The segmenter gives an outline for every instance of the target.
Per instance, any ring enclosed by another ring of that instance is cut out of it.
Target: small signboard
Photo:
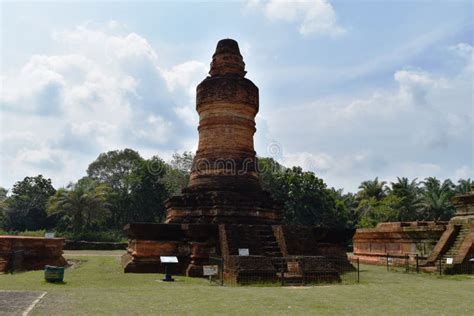
[[[44,237],[47,239],[50,239],[55,238],[55,233],[53,232],[46,232]]]
[[[210,276],[217,275],[218,273],[218,265],[204,265],[203,268],[203,275],[206,276]]]
[[[240,248],[238,249],[239,255],[240,256],[249,256],[249,249],[247,248]]]
[[[178,263],[178,258],[175,256],[160,256],[160,259],[161,263]]]
[[[393,265],[393,258],[389,257],[388,259],[388,263],[389,265]]]
[[[453,264],[453,258],[446,258],[446,264],[451,265]]]
[[[288,272],[293,273],[299,273],[300,271],[299,263],[294,261],[295,262],[287,262],[287,264]]]

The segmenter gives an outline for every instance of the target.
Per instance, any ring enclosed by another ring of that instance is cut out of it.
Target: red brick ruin
[[[410,260],[414,260],[416,254],[421,258],[420,264],[426,270],[438,269],[441,261],[442,268],[451,272],[462,271],[469,264],[469,260],[474,258],[474,185],[471,185],[471,191],[465,194],[454,196],[453,201],[457,211],[454,217],[448,222],[407,222],[381,223],[372,229],[357,229],[353,239],[354,247],[354,257],[365,263],[378,264],[386,264],[387,255],[393,258],[393,264],[403,265],[407,254]]]
[[[11,236],[5,235],[7,236],[0,236],[0,272],[7,272],[13,270],[39,270],[43,269],[45,265],[62,266],[66,266],[67,262],[63,256],[63,248],[66,240],[62,238],[47,238],[37,237]]]
[[[259,109],[259,92],[255,84],[245,77],[245,66],[236,41],[227,38],[218,42],[212,61],[209,76],[197,86],[196,107],[199,117],[199,145],[194,159],[188,187],[183,190],[181,195],[172,197],[166,203],[167,211],[166,224],[130,223],[124,228],[129,237],[128,249],[122,260],[125,272],[163,272],[160,256],[177,256],[179,261],[175,273],[196,277],[203,276],[202,266],[209,262],[209,256],[218,256],[224,258],[224,270],[230,278],[239,279],[239,274],[248,273],[276,274],[281,268],[279,258],[291,256],[332,256],[346,261],[348,265],[343,236],[317,227],[281,225],[280,209],[269,193],[263,190],[260,183],[253,140],[255,130],[255,117]],[[249,256],[238,256],[241,248],[249,249]]]

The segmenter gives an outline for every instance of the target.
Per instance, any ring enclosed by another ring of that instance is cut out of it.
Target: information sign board
[[[175,256],[160,256],[160,259],[161,263],[178,263],[178,258]]]
[[[239,253],[239,256],[249,256],[249,249],[247,248],[240,248],[238,249]]]
[[[218,265],[204,265],[203,268],[203,275],[206,276],[210,276],[217,275],[218,273]]]

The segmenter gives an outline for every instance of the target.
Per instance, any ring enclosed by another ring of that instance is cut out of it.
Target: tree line
[[[0,187],[0,229],[5,233],[16,233],[28,231],[56,231],[60,235],[75,239],[96,240],[113,240],[120,239],[122,227],[128,222],[162,222],[167,214],[163,203],[166,199],[179,193],[187,185],[193,158],[192,153],[175,154],[169,164],[157,156],[145,160],[135,150],[125,149],[103,153],[87,167],[87,175],[76,182],[55,190],[50,180],[41,175],[26,178],[14,184],[10,191]],[[286,168],[271,158],[259,158],[260,177],[263,188],[269,191],[280,206],[284,223],[291,224],[316,225],[340,229],[351,229],[359,227],[372,227],[382,221],[448,220],[455,212],[451,199],[455,194],[469,191],[471,179],[461,179],[455,184],[450,180],[441,181],[433,177],[422,180],[401,178],[389,184],[376,178],[362,182],[357,193],[344,193],[342,189],[330,188],[312,172],[296,167]]]

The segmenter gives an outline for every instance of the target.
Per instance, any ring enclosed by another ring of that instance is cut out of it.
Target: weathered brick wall
[[[34,270],[43,269],[45,265],[66,266],[67,262],[62,255],[65,242],[65,239],[61,238],[46,238],[36,237],[14,236],[0,236],[0,272],[5,272],[11,263],[12,256],[14,252],[20,252],[19,256],[22,258],[20,266],[15,267],[20,270]]]

